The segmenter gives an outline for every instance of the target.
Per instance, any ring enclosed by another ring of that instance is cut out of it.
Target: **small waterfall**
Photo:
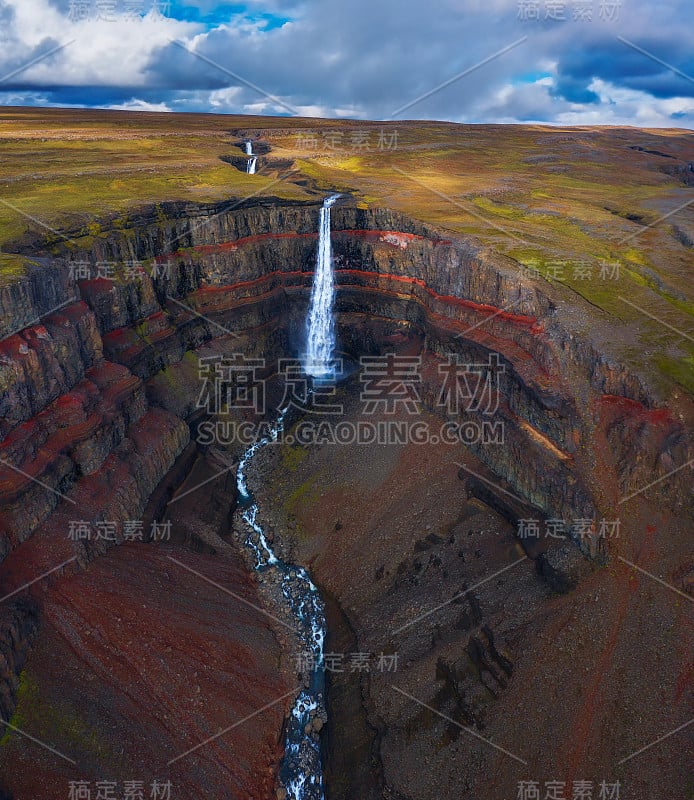
[[[306,353],[304,359],[304,369],[306,374],[318,379],[331,377],[334,373],[333,357],[335,349],[335,324],[333,312],[334,296],[334,281],[332,261],[331,232],[331,207],[341,195],[337,194],[326,198],[320,211],[319,244],[309,309],[306,337]]]
[[[247,163],[247,174],[252,175],[256,173],[257,161],[257,156],[254,155],[252,142],[250,140],[245,142],[245,150],[246,154],[250,157]]]

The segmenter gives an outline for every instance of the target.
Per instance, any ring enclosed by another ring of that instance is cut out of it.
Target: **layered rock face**
[[[128,522],[142,517],[154,495],[160,512],[169,494],[164,477],[190,453],[191,434],[200,420],[200,359],[240,354],[265,359],[264,375],[272,373],[279,357],[294,357],[302,350],[305,313],[315,256],[319,203],[289,203],[266,199],[215,206],[171,204],[140,212],[127,223],[104,224],[89,236],[67,232],[64,240],[19,242],[17,247],[37,261],[24,277],[0,289],[2,316],[0,360],[0,589],[7,596],[43,573],[54,572],[19,600],[20,594],[3,604],[1,716],[11,718],[18,680],[49,586],[124,540]],[[397,342],[421,343],[420,399],[426,408],[460,423],[479,419],[474,410],[441,411],[437,403],[441,373],[453,356],[462,364],[501,364],[495,419],[504,423],[504,447],[472,440],[468,446],[489,469],[500,492],[519,498],[521,507],[499,509],[514,522],[521,513],[564,520],[570,529],[576,519],[611,517],[620,498],[658,480],[652,494],[671,504],[684,504],[689,477],[683,473],[659,480],[692,457],[686,430],[692,407],[668,410],[650,387],[611,357],[606,341],[581,328],[552,288],[523,279],[514,262],[385,209],[359,209],[347,199],[332,211],[339,335],[345,358],[388,353]],[[580,569],[580,553],[603,561],[608,554],[599,535],[575,536],[569,551],[542,556],[545,573],[558,587]],[[85,539],[74,535],[76,521],[95,526],[106,521],[114,523],[107,536]],[[462,492],[500,497],[499,492],[469,480]]]
[[[549,286],[539,287],[521,276],[514,262],[384,209],[363,210],[346,205],[334,209],[333,219],[338,319],[344,351],[351,357],[388,350],[388,334],[426,335],[426,350],[443,358],[453,354],[465,362],[484,363],[490,353],[498,353],[503,364],[501,409],[511,423],[507,427],[520,437],[518,447],[506,448],[507,464],[493,463],[502,453],[481,450],[479,454],[527,500],[556,516],[589,516],[599,499],[587,473],[566,498],[561,496],[583,468],[589,473],[592,463],[581,464],[583,450],[592,448],[596,425],[605,430],[617,489],[624,495],[672,464],[685,463],[688,453],[683,423],[636,377],[609,355],[609,329],[601,338],[584,330],[573,313],[571,333],[561,323],[566,306]],[[266,199],[237,208],[166,205],[133,221],[129,228],[104,232],[86,242],[76,237],[58,273],[87,271],[91,277],[65,289],[80,294],[97,319],[105,356],[147,382],[166,365],[181,364],[182,355],[227,332],[262,331],[262,352],[268,362],[279,355],[295,356],[302,346],[304,310],[316,248],[317,205],[274,203]],[[512,470],[527,445],[544,464],[539,468]],[[44,399],[42,395],[17,413],[18,419],[28,419]],[[547,481],[547,466],[560,473],[556,481]],[[686,484],[686,475],[674,479],[675,491]],[[94,278],[109,267],[113,275]]]

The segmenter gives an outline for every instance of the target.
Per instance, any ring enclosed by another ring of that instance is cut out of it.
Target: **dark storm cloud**
[[[160,93],[156,90],[143,90],[139,88],[117,87],[95,87],[63,86],[61,87],[48,87],[44,92],[47,101],[53,105],[62,106],[85,105],[89,106],[104,105],[120,105],[128,102],[135,96],[147,102],[157,103],[161,100]]]
[[[329,1],[304,3],[295,21],[263,34],[249,34],[240,27],[219,29],[209,33],[197,48],[203,56],[297,106],[314,105],[336,108],[352,108],[364,115],[386,117],[402,106],[520,37],[514,12],[507,7],[492,13],[486,9],[465,9],[462,4],[445,4],[442,13],[433,13],[430,7],[386,0],[376,3],[358,0],[348,3]],[[450,114],[451,104],[459,107],[484,90],[484,81],[502,77],[515,62],[507,55],[485,67],[485,80],[469,77],[456,83],[412,109],[413,116]],[[164,58],[155,57],[151,73],[157,82],[170,79],[175,87],[192,86],[200,76],[205,83],[214,78],[214,70],[200,60],[197,64],[185,53],[173,53],[168,48]],[[243,98],[249,102],[263,100],[259,94],[244,90]],[[225,86],[234,82],[219,69],[217,79]]]
[[[559,88],[566,87],[567,93],[561,95],[569,99],[569,94],[580,95],[581,89],[586,90],[592,79],[596,77],[623,86],[648,93],[660,98],[683,96],[694,97],[694,78],[684,76],[694,76],[694,55],[689,41],[665,41],[660,37],[642,37],[637,41],[627,40],[641,49],[639,50],[618,39],[604,39],[597,42],[589,43],[577,50],[568,50],[559,60],[557,66]],[[641,51],[646,51],[656,58],[651,58]]]
[[[622,0],[618,19],[602,20],[597,12],[604,0],[594,0],[595,16],[589,23],[572,19],[572,0],[566,0],[565,20],[522,20],[517,0],[438,0],[427,5],[393,0],[277,0],[245,0],[243,4],[218,5],[216,24],[194,25],[165,21],[166,31],[151,39],[138,19],[132,28],[132,60],[115,54],[125,31],[114,32],[105,25],[88,36],[101,38],[97,48],[91,40],[64,70],[51,71],[51,98],[90,105],[115,105],[134,98],[147,103],[166,103],[171,109],[289,114],[287,106],[305,114],[382,118],[439,118],[455,120],[579,121],[581,112],[593,122],[638,119],[666,125],[670,117],[681,125],[692,120],[694,89],[694,59],[686,34],[689,15],[688,0],[673,0],[656,9],[650,0]],[[21,26],[16,26],[5,50],[13,55],[0,60],[0,67],[30,58],[37,47],[23,40]],[[69,0],[3,0],[8,5],[48,3],[66,13]],[[45,75],[32,85],[28,72],[22,81],[1,88],[46,89]],[[190,5],[174,1],[169,14],[191,20]],[[96,60],[110,55],[113,68],[99,72]],[[207,20],[214,6],[211,0],[196,4]],[[620,37],[653,54],[668,66],[620,41]],[[169,42],[176,38],[197,55]]]
[[[196,46],[199,53],[296,107],[316,106],[329,112],[388,119],[394,111],[525,36],[527,41],[412,106],[398,117],[472,118],[490,102],[490,95],[505,85],[523,83],[522,74],[554,67],[555,83],[544,91],[544,109],[539,95],[532,101],[539,119],[552,119],[553,100],[560,109],[568,105],[599,106],[601,98],[592,86],[595,80],[664,98],[694,96],[694,83],[618,40],[620,35],[637,42],[685,74],[694,74],[694,65],[680,22],[686,15],[685,3],[673,2],[654,19],[645,0],[623,4],[621,21],[581,24],[569,19],[551,24],[519,20],[516,2],[439,2],[435,7],[384,0],[377,3],[358,0],[348,3],[331,0],[308,0],[295,8],[295,20],[276,30],[253,34],[241,27],[225,27],[208,33]],[[240,84],[227,74],[183,52],[175,53],[169,48],[151,62],[152,80],[172,88],[208,89]],[[265,106],[263,96],[242,85],[234,103]],[[268,101],[264,109],[285,113]]]
[[[600,101],[599,95],[587,87],[592,81],[592,76],[587,80],[560,73],[556,85],[551,91],[552,96],[566,100],[573,103],[586,104],[594,104]]]

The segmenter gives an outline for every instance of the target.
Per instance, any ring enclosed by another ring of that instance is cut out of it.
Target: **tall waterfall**
[[[247,174],[255,174],[257,165],[257,156],[254,155],[252,142],[250,140],[245,142],[245,151],[247,155],[251,157],[247,163]]]
[[[304,653],[313,661],[313,669],[301,669],[306,681],[296,697],[285,727],[285,754],[279,770],[279,778],[287,800],[325,800],[321,750],[314,723],[317,719],[324,723],[327,718],[325,699],[325,662],[324,645],[327,629],[324,603],[308,572],[302,567],[287,563],[277,556],[263,528],[259,507],[248,486],[247,469],[255,457],[263,448],[280,441],[291,406],[284,406],[267,435],[247,448],[239,462],[237,476],[237,487],[242,517],[248,528],[244,541],[253,554],[257,572],[272,572],[279,583],[287,611],[293,616]],[[334,287],[330,233],[331,225],[330,210],[340,194],[326,198],[320,211],[319,245],[307,324],[307,351],[304,357],[304,371],[313,378],[326,378],[334,376],[335,325],[333,315]],[[246,152],[251,155],[253,146],[247,141]]]
[[[320,211],[319,244],[307,322],[306,343],[306,353],[304,359],[304,369],[307,374],[315,378],[323,378],[330,377],[334,370],[333,358],[335,347],[335,324],[333,312],[334,296],[334,281],[332,261],[331,230],[331,207],[341,195],[337,194],[326,198]]]

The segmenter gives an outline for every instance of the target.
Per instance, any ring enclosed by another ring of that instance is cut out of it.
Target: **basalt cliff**
[[[372,449],[288,446],[264,463],[258,473],[275,536],[296,562],[309,564],[328,604],[330,645],[335,650],[398,653],[400,674],[343,671],[329,676],[329,721],[322,737],[329,797],[437,798],[448,781],[459,797],[510,797],[519,778],[631,780],[635,799],[663,760],[634,773],[615,763],[644,737],[623,741],[639,703],[628,666],[639,639],[626,628],[652,615],[666,625],[668,598],[623,560],[651,571],[657,551],[669,566],[663,578],[685,596],[692,588],[680,548],[691,531],[691,474],[693,405],[687,392],[668,392],[619,358],[620,326],[582,298],[520,271],[516,262],[479,241],[377,204],[366,207],[346,192],[331,215],[338,339],[346,363],[393,352],[420,359],[416,418],[503,433],[503,441],[472,436],[444,457],[437,443]],[[0,786],[15,800],[67,798],[69,781],[117,780],[172,780],[175,797],[274,797],[285,718],[298,682],[285,636],[268,611],[262,585],[248,571],[234,538],[238,444],[204,439],[214,414],[201,401],[202,365],[242,356],[258,362],[257,380],[276,380],[277,364],[300,353],[316,251],[320,198],[301,201],[266,196],[213,203],[169,202],[138,206],[124,220],[104,215],[86,227],[20,234],[10,246],[28,265],[0,286],[0,636],[0,716],[9,726],[1,747]],[[440,380],[453,355],[462,364],[497,364],[493,421],[468,408],[441,409]],[[668,698],[686,684],[686,659],[674,622],[662,642],[640,655]],[[562,535],[519,536],[527,520],[563,522]],[[600,671],[625,670],[625,683],[601,701]],[[28,731],[63,754],[35,750],[12,729]],[[516,756],[525,723],[543,743]],[[249,720],[194,753],[185,752],[244,718]],[[438,602],[447,606],[434,621],[410,624]],[[609,539],[599,522],[619,518],[619,539]],[[541,682],[542,663],[556,667],[551,688]],[[479,737],[509,746],[511,758],[479,742]],[[356,404],[356,389],[348,384],[343,396],[349,410]],[[683,780],[680,766],[668,764],[674,780]],[[602,741],[596,762],[587,754]]]

